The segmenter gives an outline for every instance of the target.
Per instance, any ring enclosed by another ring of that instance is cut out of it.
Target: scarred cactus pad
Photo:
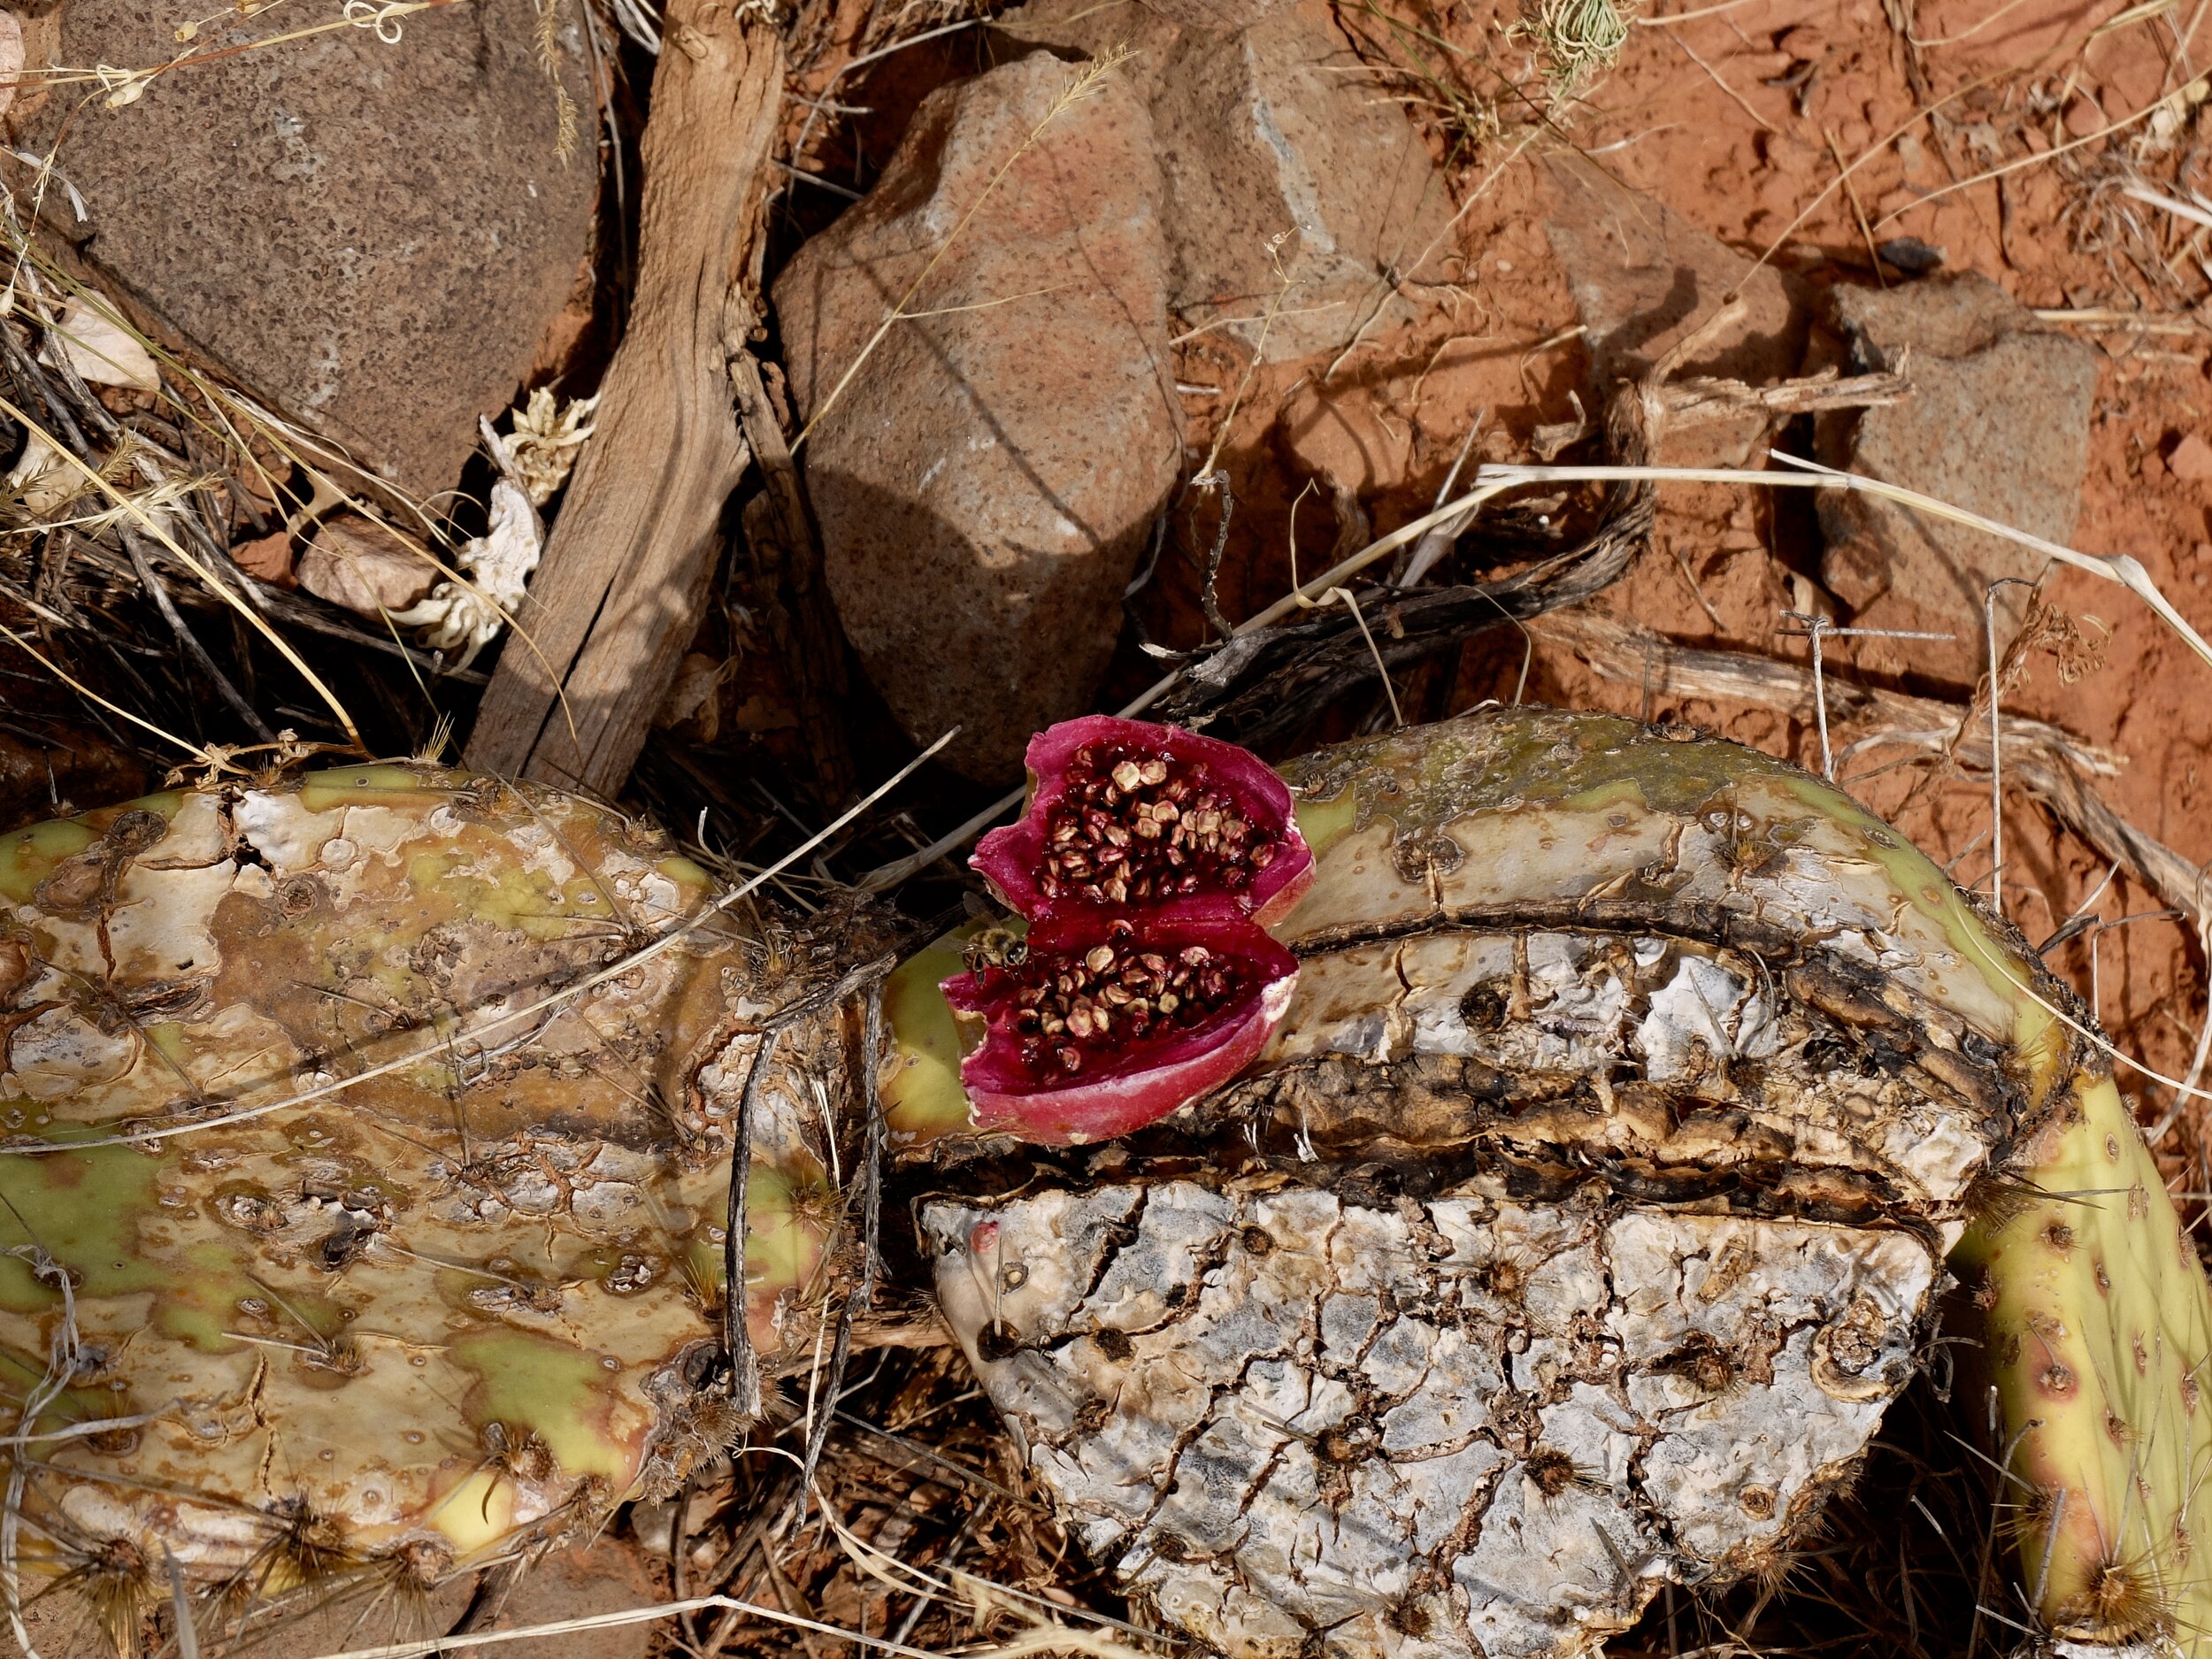
[[[746,1316],[758,1353],[806,1352],[841,1215],[823,1104],[846,1124],[847,1031],[834,1011],[764,1051],[763,1029],[810,980],[787,939],[720,916],[642,962],[628,959],[704,906],[710,883],[657,834],[580,798],[426,768],[383,766],[316,775],[287,787],[188,789],[0,839],[0,1348],[26,1442],[12,1446],[10,1557],[30,1594],[58,1574],[121,1639],[169,1587],[161,1563],[173,1555],[214,1627],[286,1592],[392,1573],[420,1585],[553,1532],[588,1532],[621,1498],[666,1488],[740,1427],[721,1377],[724,1238],[735,1113],[754,1080]]]
[[[2064,1117],[2095,1056],[2051,1011],[2062,994],[2020,943],[1885,825],[1803,771],[1740,747],[1614,718],[1516,708],[1325,752],[1286,769],[1317,865],[1312,890],[1277,931],[1302,961],[1290,1012],[1252,1071],[1109,1159],[1024,1173],[1015,1195],[926,1205],[942,1306],[1046,1489],[1094,1555],[1163,1619],[1230,1654],[1462,1658],[1579,1654],[1635,1621],[1658,1587],[1766,1570],[1809,1529],[1927,1349],[1946,1253],[2024,1132]],[[2172,1325],[2160,1363],[2202,1363],[2203,1341]],[[2175,1254],[2172,1276],[2201,1297],[2201,1278]],[[2182,1500],[2158,1486],[2162,1525]]]

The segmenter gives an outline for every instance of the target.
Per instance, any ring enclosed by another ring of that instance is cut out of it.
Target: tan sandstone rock
[[[1041,51],[930,96],[872,193],[801,250],[774,288],[793,390],[813,429],[803,457],[824,541],[826,580],[849,640],[890,710],[918,742],[962,726],[947,762],[979,780],[1011,780],[1031,733],[1088,707],[1120,629],[1122,592],[1178,472],[1181,423],[1167,368],[1167,260],[1149,116],[1125,80],[1105,74],[1080,101],[1052,113],[1081,69]],[[941,249],[943,257],[841,393],[836,389],[890,311]]]

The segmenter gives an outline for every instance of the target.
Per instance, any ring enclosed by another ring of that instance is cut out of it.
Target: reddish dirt
[[[2118,0],[2032,0],[2001,10],[2001,0],[1923,0],[1912,51],[1876,1],[1750,0],[1635,28],[1619,62],[1509,160],[1531,124],[1500,76],[1540,88],[1509,6],[1456,0],[1441,11],[1392,7],[1452,49],[1362,22],[1359,43],[1370,65],[1409,66],[1408,38],[1469,108],[1493,102],[1504,130],[1459,160],[1434,88],[1379,73],[1380,85],[1412,91],[1464,212],[1465,278],[1454,288],[1408,293],[1349,353],[1247,373],[1248,352],[1216,334],[1178,347],[1189,420],[1190,472],[1217,441],[1237,502],[1217,592],[1232,621],[1271,603],[1290,586],[1292,501],[1302,576],[1364,539],[1332,510],[1332,482],[1348,487],[1377,534],[1426,511],[1472,420],[1481,419],[1477,457],[1527,460],[1538,426],[1573,421],[1593,394],[1573,304],[1541,227],[1548,197],[1534,156],[1570,142],[1722,241],[1820,285],[1875,280],[1860,213],[1878,240],[1908,234],[1944,250],[1946,270],[1980,272],[2028,307],[2155,313],[2163,333],[2061,323],[2105,351],[2077,548],[2133,557],[2200,632],[2212,632],[2212,484],[2162,458],[2206,426],[2208,328],[2194,310],[2208,274],[2169,219],[2117,193],[2127,167],[2157,188],[2202,182],[2194,114],[2162,142],[2141,148],[2146,120],[2097,136],[2189,82],[2212,53],[2212,28],[2184,52],[2165,24],[2147,19],[2085,42]],[[2090,574],[2062,570],[2046,584],[2051,603],[2111,630],[2101,666],[2068,686],[2041,655],[2004,706],[2052,720],[2125,758],[2107,795],[2129,821],[2198,864],[2212,856],[2212,669],[2128,591]],[[1803,501],[1731,486],[1668,486],[1650,554],[1594,608],[1676,639],[1805,661],[1804,643],[1777,633],[1785,607],[1849,615],[1810,582],[1817,547]],[[2170,1077],[2185,1069],[2205,1006],[2204,970],[2187,923],[2148,918],[2093,937],[2062,947],[2051,964],[2089,997],[2125,1048]],[[1538,645],[1527,667],[1527,697],[1691,722],[1817,765],[1817,733],[1767,708],[1657,698],[1600,678],[1566,651]],[[2007,908],[2033,939],[2046,936],[2103,881],[2107,863],[2023,795],[2006,800]],[[1987,786],[1911,768],[1860,780],[1855,787],[1972,882],[1989,878]],[[1219,507],[1188,498],[1142,613],[1153,637],[1186,646],[1204,635],[1198,594]],[[1410,717],[1515,693],[1523,641],[1494,634],[1467,646],[1455,675],[1420,670],[1396,683]],[[1971,688],[1919,682],[1891,645],[1835,641],[1826,656],[1836,672],[1959,698]],[[2096,906],[2107,921],[2163,908],[2124,872]],[[2162,1114],[2173,1092],[2137,1075],[2141,1110]],[[1810,61],[1818,66],[1803,89],[1768,84]],[[2185,1118],[2193,1154],[2210,1119],[2194,1109]],[[1157,668],[1125,657],[1132,691]],[[1837,190],[1838,163],[1873,152]]]

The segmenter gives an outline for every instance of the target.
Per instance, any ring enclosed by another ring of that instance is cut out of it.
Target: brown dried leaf
[[[238,544],[230,549],[231,559],[242,571],[257,580],[286,589],[299,586],[294,573],[289,534],[282,531]]]

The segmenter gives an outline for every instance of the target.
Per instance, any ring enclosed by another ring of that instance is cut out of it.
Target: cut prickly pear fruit
[[[2010,1517],[2024,1585],[2050,1632],[2069,1643],[2193,1651],[2212,1628],[2212,1527],[2202,1495],[2212,1462],[2211,1316],[2204,1274],[2152,1158],[2108,1074],[2085,1069],[2015,1153],[1953,1259],[1984,1315],[1983,1364],[2001,1403],[2001,1503]]]
[[[723,1239],[735,1114],[755,1068],[745,1321],[760,1355],[807,1354],[841,1215],[824,1121],[864,1122],[845,1094],[861,1024],[850,1009],[791,1028],[763,1062],[763,1026],[817,980],[817,953],[726,914],[596,985],[587,982],[703,908],[710,883],[659,836],[581,798],[415,766],[361,766],[278,787],[188,789],[0,838],[0,1345],[23,1441],[12,1442],[27,1585],[103,1586],[114,1617],[169,1591],[162,1563],[173,1555],[210,1609],[252,1609],[273,1591],[393,1571],[418,1583],[560,1531],[588,1532],[623,1497],[667,1486],[740,1427],[722,1378]]]
[[[1311,880],[1312,860],[1294,816],[1291,792],[1263,760],[1238,747],[1175,727],[1094,715],[1056,725],[1032,740],[1025,753],[1033,794],[1020,822],[985,835],[971,862],[1013,910],[1033,919],[1054,910],[1140,908],[1173,900],[1219,899],[1270,926],[1287,914]]]
[[[1047,917],[1031,927],[1022,946],[1002,962],[984,961],[944,980],[941,989],[952,1010],[983,1022],[984,1039],[961,1063],[961,1081],[974,1107],[975,1125],[1046,1144],[1081,1143],[1118,1137],[1159,1119],[1235,1076],[1257,1056],[1288,1007],[1299,969],[1295,956],[1249,921],[1202,904],[1173,904],[1138,912],[1086,909]]]
[[[1927,859],[1834,788],[1783,762],[1729,744],[1609,718],[1514,708],[1327,751],[1285,768],[1317,859],[1312,890],[1280,930],[1302,963],[1287,1018],[1256,1065],[1141,1143],[1171,1156],[1021,1167],[1015,1196],[933,1198],[921,1210],[944,1310],[1046,1491],[1092,1553],[1148,1610],[1221,1651],[1277,1659],[1322,1650],[1349,1659],[1581,1655],[1633,1622],[1661,1586],[1771,1570],[1849,1475],[1926,1348],[1946,1247],[1965,1229],[1981,1177],[2085,1067],[2085,1051],[2044,1006],[2059,993],[2008,928],[1992,923]]]

